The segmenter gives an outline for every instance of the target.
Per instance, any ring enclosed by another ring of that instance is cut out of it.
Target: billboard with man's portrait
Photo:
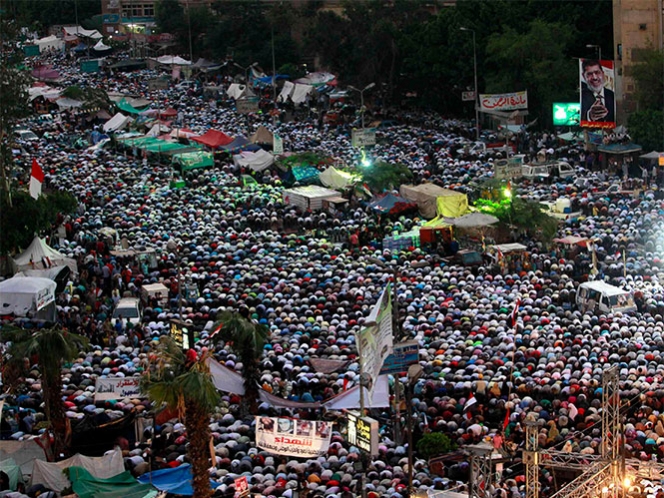
[[[616,127],[615,109],[615,77],[613,60],[579,59],[580,88],[580,102],[581,112],[580,127],[612,129]]]

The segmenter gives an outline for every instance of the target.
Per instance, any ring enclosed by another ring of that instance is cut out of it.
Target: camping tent
[[[246,97],[251,97],[255,96],[251,88],[246,85],[234,83],[232,83],[229,87],[227,91],[226,90],[227,95],[235,100]]]
[[[40,66],[32,70],[31,74],[35,79],[42,80],[49,80],[51,81],[60,79],[60,73],[56,70],[49,66]]]
[[[200,136],[195,136],[189,137],[193,140],[206,146],[214,149],[218,148],[223,145],[226,145],[232,142],[234,140],[232,138],[222,132],[216,130],[210,129],[204,134]]]
[[[400,189],[400,195],[407,200],[415,202],[418,206],[422,215],[426,218],[433,218],[438,214],[446,217],[455,218],[464,214],[468,211],[468,202],[466,194],[443,188],[431,183],[424,183],[419,185],[402,185]]]
[[[55,491],[60,492],[71,485],[69,480],[63,472],[67,468],[75,466],[87,469],[94,478],[111,478],[124,472],[124,462],[121,449],[117,448],[101,457],[90,457],[79,454],[58,462],[35,461],[30,481],[30,485],[42,484],[48,488]]]
[[[174,468],[165,468],[141,475],[138,479],[140,483],[152,485],[160,491],[168,493],[169,495],[188,496],[192,496],[194,493],[192,485],[193,476],[192,472],[191,465],[187,463]],[[214,489],[222,484],[210,479],[210,486]]]
[[[294,83],[286,81],[277,99],[278,102],[286,102],[289,96],[294,104],[299,104],[306,101],[308,94],[314,90],[313,86],[306,84]]]
[[[79,26],[67,26],[63,28],[65,34],[71,36],[75,36],[87,38],[91,38],[95,40],[101,40],[103,37],[98,30],[87,30]]]
[[[84,467],[74,466],[69,468],[69,476],[74,493],[80,498],[94,498],[103,496],[105,498],[151,498],[156,496],[157,492],[153,487],[148,484],[141,484],[127,471],[113,477],[105,479],[96,478],[88,471]]]
[[[361,178],[360,175],[354,174],[337,169],[331,166],[319,174],[319,179],[323,186],[336,189],[344,189],[356,183]]]
[[[124,115],[118,112],[109,120],[103,125],[103,132],[112,132],[117,131],[122,129],[126,126],[132,121],[130,117]]]
[[[264,144],[272,146],[274,138],[272,133],[265,127],[261,125],[258,128],[250,138],[250,142],[256,144]]]
[[[37,319],[53,321],[56,315],[55,300],[56,283],[50,279],[35,277],[27,277],[15,276],[0,283],[0,315],[6,315],[13,314],[19,317],[31,317]]]
[[[44,52],[50,50],[55,50],[59,51],[64,49],[65,44],[64,40],[58,38],[54,35],[53,35],[33,41],[39,47],[40,52]]]
[[[404,198],[389,193],[384,196],[370,203],[369,206],[373,209],[382,213],[386,213],[395,214],[415,206],[415,203],[411,202]]]
[[[247,151],[248,150],[253,151],[261,149],[259,146],[250,143],[245,137],[241,136],[237,136],[233,141],[225,145],[222,145],[220,148],[228,152],[238,152],[243,150]]]
[[[35,237],[29,247],[22,253],[13,259],[19,271],[35,269],[48,269],[57,266],[67,265],[74,274],[78,274],[77,264],[75,260],[67,257],[46,244],[45,240]]]
[[[660,155],[664,154],[663,152],[654,151],[648,152],[650,153],[640,155],[639,158],[654,161],[659,160],[657,159],[661,156]]]
[[[22,472],[20,466],[11,458],[6,460],[0,461],[0,471],[4,472],[8,476],[9,480],[9,490],[16,490],[19,483],[24,483]]]
[[[262,171],[266,169],[274,163],[274,156],[268,152],[261,149],[255,152],[245,151],[233,156],[234,165],[235,164],[242,167],[247,167],[254,171]]]

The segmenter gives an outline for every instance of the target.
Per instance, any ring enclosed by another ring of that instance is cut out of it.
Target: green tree
[[[241,411],[244,415],[257,413],[259,398],[260,360],[264,346],[269,338],[269,330],[267,326],[257,323],[248,317],[236,312],[224,311],[217,316],[216,326],[221,326],[219,332],[212,337],[215,342],[223,341],[236,353],[243,366],[242,373],[244,381],[245,393],[244,398],[246,402],[241,405]]]
[[[169,337],[163,336],[150,355],[150,369],[141,379],[140,389],[154,404],[156,408],[163,407],[177,411],[186,428],[188,441],[187,453],[192,466],[194,498],[208,498],[213,495],[209,482],[209,444],[211,435],[209,426],[210,418],[220,400],[220,396],[213,383],[207,362],[207,353],[194,360],[188,361],[185,352]]]
[[[76,85],[74,85],[64,89],[62,93],[63,96],[73,99],[83,101],[83,109],[110,109],[112,105],[107,93],[102,88],[88,87],[82,88]]]
[[[387,190],[391,190],[402,184],[409,183],[413,175],[408,167],[400,163],[390,163],[379,161],[370,166],[361,170],[364,181],[374,193],[381,193]]]
[[[635,94],[639,110],[646,110],[650,109],[659,110],[664,109],[664,50],[660,50],[651,48],[639,50],[639,62],[628,67],[626,74],[634,79],[635,85]]]
[[[186,19],[184,9],[179,0],[159,0],[155,5],[155,21],[159,29],[163,33],[169,33],[175,35],[182,29],[182,25],[186,27]]]
[[[424,434],[424,435],[416,444],[417,450],[422,457],[426,459],[432,458],[456,450],[456,444],[450,440],[450,439],[447,435],[437,432]]]
[[[0,254],[11,254],[22,248],[27,247],[35,236],[51,229],[56,221],[59,214],[70,214],[76,209],[78,202],[72,195],[66,192],[56,191],[44,194],[36,200],[32,198],[26,190],[18,190],[12,191],[13,204],[9,205],[9,197],[3,189],[0,193],[0,225],[2,229],[2,235],[0,239]]]
[[[8,13],[8,1],[0,1],[0,177],[2,181],[1,189],[5,192],[7,205],[11,206],[13,203],[10,189],[9,176],[14,164],[11,143],[13,132],[19,120],[27,116],[30,110],[27,90],[31,83],[31,76],[22,68],[23,60],[21,52],[15,48],[19,37],[19,25]]]
[[[53,453],[57,459],[62,455],[67,455],[69,444],[67,437],[69,430],[62,394],[61,370],[63,362],[70,361],[77,357],[79,351],[84,350],[88,344],[87,338],[62,329],[58,326],[43,328],[33,332],[12,327],[3,328],[0,335],[3,341],[11,343],[8,353],[10,357],[9,362],[19,368],[23,367],[25,358],[31,359],[35,358],[40,371],[46,418],[49,422],[49,428],[53,436]]]
[[[634,142],[640,144],[646,151],[655,150],[660,151],[664,150],[664,111],[653,109],[647,109],[630,114],[628,121],[628,127],[630,135]]]

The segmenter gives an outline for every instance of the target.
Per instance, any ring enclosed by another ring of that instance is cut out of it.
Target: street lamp
[[[360,93],[361,101],[361,124],[363,130],[365,126],[364,119],[365,108],[364,105],[364,92],[374,87],[375,83],[372,82],[365,87],[361,90],[355,87],[349,85],[348,88],[352,90]]]
[[[592,44],[588,44],[587,43],[586,48],[595,48],[597,51],[598,56],[598,60],[602,60],[601,50],[601,46],[599,45]]]
[[[182,314],[183,308],[183,291],[184,293],[183,277],[181,269],[180,247],[172,237],[168,242],[166,246],[167,250],[168,250],[175,254],[176,258],[177,270],[178,292],[178,315],[181,321],[183,318]]]
[[[408,495],[412,497],[413,489],[413,422],[412,407],[413,387],[424,374],[422,366],[418,363],[409,366],[407,373],[408,383],[406,394],[407,394],[408,440]]]
[[[474,78],[474,89],[475,97],[474,102],[475,108],[476,130],[476,140],[480,140],[479,113],[479,106],[478,83],[477,63],[476,50],[476,37],[475,30],[470,28],[460,27],[459,29],[462,31],[467,31],[472,33],[473,47]]]
[[[242,69],[245,73],[245,82],[248,87],[249,85],[249,78],[248,73],[249,75],[249,70],[258,65],[258,62],[255,62],[250,65],[245,67],[238,64],[238,63],[234,62],[233,64],[240,69]]]

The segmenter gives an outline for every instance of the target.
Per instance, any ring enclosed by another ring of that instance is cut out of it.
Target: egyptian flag
[[[516,326],[517,320],[517,316],[520,304],[520,299],[516,299],[518,300],[516,301],[510,317],[510,324],[511,328],[515,328]]]
[[[470,411],[469,411],[471,407],[477,403],[477,399],[474,397],[473,393],[470,393],[469,397],[465,403],[463,409],[463,411],[467,419],[471,419],[473,415]]]
[[[44,181],[44,173],[42,169],[35,159],[33,157],[32,165],[30,183],[29,188],[29,192],[32,197],[37,200],[41,194],[42,190],[42,185]]]

